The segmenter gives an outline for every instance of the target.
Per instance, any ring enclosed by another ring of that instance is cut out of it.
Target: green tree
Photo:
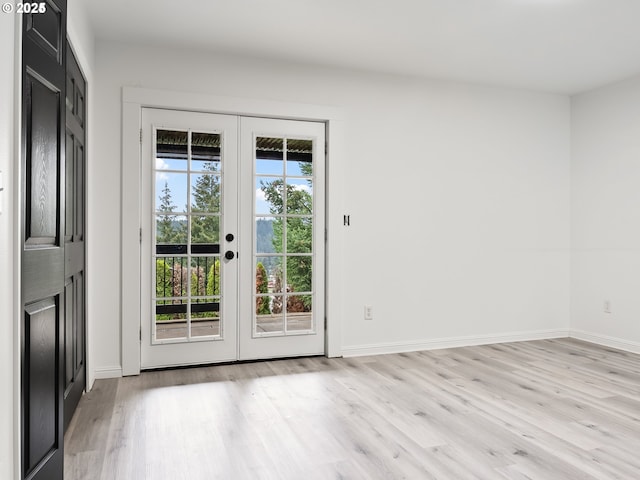
[[[214,263],[209,270],[207,278],[206,292],[208,296],[220,296],[220,260],[216,259]]]
[[[166,263],[164,259],[156,259],[156,297],[160,298],[172,296],[173,290],[172,282],[173,276],[171,266]]]
[[[285,184],[283,179],[278,179],[270,182],[261,181],[261,188],[265,195],[265,199],[270,203],[270,214],[280,215],[285,214],[303,216],[286,217],[286,229],[284,228],[283,217],[276,217],[273,221],[273,246],[276,253],[312,253],[312,243],[313,227],[312,223],[313,205],[313,197],[308,191],[295,185]],[[312,256],[286,256],[286,292],[310,292],[312,287]],[[299,299],[295,296],[290,296],[287,302],[287,310],[292,311],[311,311],[311,296],[303,296]],[[302,163],[301,168],[303,175],[310,176],[312,172],[312,163]],[[275,274],[277,283],[283,284],[282,270],[278,269]],[[286,236],[287,252],[283,252],[282,239],[284,230],[286,230]],[[282,195],[286,196],[286,213],[284,209],[284,199]],[[304,310],[299,310],[301,302],[304,306]],[[312,182],[308,179],[308,186],[312,187]],[[278,302],[274,302],[275,308],[279,308]]]
[[[176,232],[174,227],[175,215],[162,215],[158,217],[157,226],[157,232],[156,243],[170,243],[174,238]],[[159,197],[160,203],[157,209],[162,212],[174,212],[176,208],[172,201],[171,191],[166,181],[164,187],[162,190],[162,195]]]
[[[192,190],[192,201],[191,210],[194,215],[192,216],[191,235],[192,243],[219,243],[219,216],[217,215],[220,211],[220,177],[217,173],[217,168],[215,162],[205,162],[204,167],[205,173],[199,175]],[[196,215],[201,212],[203,215]]]
[[[156,290],[157,304],[164,305],[181,302],[177,300],[169,300],[164,298],[175,296],[176,290],[175,292],[176,285],[174,284],[175,274],[174,267],[180,268],[179,264],[172,265],[164,259],[156,259]],[[158,314],[155,320],[169,320],[173,318],[184,318],[183,314],[174,315],[170,314]]]

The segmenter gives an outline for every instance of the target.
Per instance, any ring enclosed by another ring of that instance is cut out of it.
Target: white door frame
[[[344,153],[344,130],[341,110],[332,107],[201,94],[196,94],[131,87],[123,87],[122,98],[122,181],[121,244],[121,311],[122,375],[136,375],[140,373],[140,322],[141,300],[140,267],[141,256],[140,231],[142,223],[140,182],[141,178],[141,141],[140,136],[142,108],[149,107],[226,114],[324,122],[326,126],[327,151],[326,156],[326,213],[325,226],[327,230],[325,287],[326,317],[326,356],[331,357],[342,356],[342,290],[341,270],[343,246],[343,227],[340,221],[343,208],[343,189],[342,176]]]

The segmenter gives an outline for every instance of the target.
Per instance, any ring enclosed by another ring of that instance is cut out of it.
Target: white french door
[[[325,352],[324,317],[325,300],[324,295],[324,150],[325,146],[324,125],[319,123],[258,118],[241,118],[241,157],[240,248],[239,359],[247,359],[319,354]]]
[[[144,108],[142,116],[143,126],[142,159],[142,197],[141,314],[141,368],[233,360],[237,359],[237,301],[238,269],[237,260],[224,257],[225,250],[235,252],[237,240],[225,241],[225,235],[237,235],[238,194],[236,186],[238,176],[237,119],[231,116],[216,115]]]
[[[143,112],[142,173],[142,255],[141,368],[149,368],[248,359],[319,354],[324,351],[324,125],[319,123],[253,118],[145,108]]]

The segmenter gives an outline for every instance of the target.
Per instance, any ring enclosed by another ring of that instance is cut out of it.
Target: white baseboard
[[[377,344],[349,346],[342,348],[342,353],[344,357],[349,357],[409,352],[427,350],[432,350],[449,348],[515,342],[559,338],[565,338],[570,336],[570,331],[568,330],[545,330],[514,333],[443,338],[437,339],[408,342],[393,342]]]
[[[587,332],[585,331],[572,329],[570,332],[570,337],[596,344],[633,353],[640,354],[640,343],[604,335]]]
[[[375,344],[350,346],[342,347],[342,357],[348,357],[388,354],[472,346],[525,341],[561,338],[573,338],[608,347],[630,352],[640,354],[640,343],[574,329],[556,329],[511,333],[473,336],[465,336],[404,342],[392,342]],[[95,368],[94,379],[100,379],[119,378],[123,376],[121,366]]]
[[[115,366],[111,367],[106,367],[98,368],[94,370],[94,379],[103,379],[118,378],[122,377],[122,370],[121,366]]]

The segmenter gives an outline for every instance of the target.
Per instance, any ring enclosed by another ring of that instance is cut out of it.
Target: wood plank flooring
[[[375,479],[586,479],[640,479],[640,356],[570,339],[560,339],[343,359],[311,358],[216,366],[144,373],[137,377],[96,381],[94,389],[83,397],[65,439],[65,480],[114,480]]]

